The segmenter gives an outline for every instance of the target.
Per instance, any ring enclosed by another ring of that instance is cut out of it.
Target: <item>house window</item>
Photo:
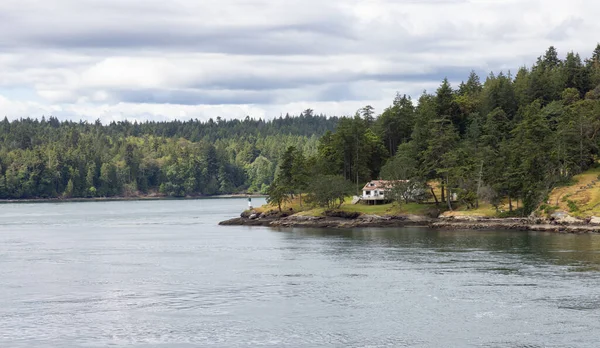
[[[365,195],[368,196],[370,196],[371,192],[372,191],[365,191]]]

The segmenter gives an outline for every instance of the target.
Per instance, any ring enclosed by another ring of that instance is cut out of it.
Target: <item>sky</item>
[[[474,69],[483,79],[491,71],[515,71],[521,66],[530,65],[552,44],[562,56],[573,50],[588,58],[598,42],[600,2],[593,0],[212,0],[18,0],[1,0],[0,5],[0,111],[9,118],[53,116],[63,119],[92,121],[197,119],[254,117],[267,119],[287,114],[296,115],[309,108],[318,114],[351,115],[364,105],[372,105],[378,114],[390,105],[397,92],[417,98],[425,90],[433,92],[445,76],[456,86]]]

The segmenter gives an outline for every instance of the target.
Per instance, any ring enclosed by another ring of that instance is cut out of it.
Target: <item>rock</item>
[[[251,214],[249,217],[250,220],[254,220],[258,218],[259,216],[258,214],[254,213],[255,214]]]
[[[248,218],[252,215],[258,213],[254,210],[247,210],[243,212],[240,215],[241,218]]]
[[[376,215],[372,215],[367,214],[360,216],[359,219],[362,222],[372,223],[386,221],[391,219],[382,216]]]
[[[551,215],[551,217],[556,223],[561,224],[571,225],[572,224],[583,224],[584,222],[583,220],[573,217],[569,215],[565,212],[560,211],[555,213]]]
[[[338,210],[328,210],[324,212],[324,216],[331,217],[347,219],[357,219],[361,214],[357,212],[349,212]]]
[[[455,216],[454,215],[454,220],[457,221],[463,221],[470,222],[482,220],[482,218],[477,216],[465,215],[461,216],[459,215]]]
[[[323,217],[309,216],[296,215],[286,218],[291,221],[299,221],[303,222],[304,221],[312,221],[321,220],[322,218]]]
[[[385,220],[386,218],[382,216],[376,215],[367,214],[363,215],[359,218],[366,220]]]
[[[236,218],[232,219],[220,222],[219,225],[226,226],[268,226],[271,224],[271,220],[258,220],[260,219],[251,220],[247,218]]]
[[[600,225],[600,217],[598,217],[592,216],[589,221],[589,224],[598,225]]]
[[[551,215],[552,218],[556,220],[559,220],[564,218],[568,216],[568,214],[566,212],[562,211],[557,211]]]

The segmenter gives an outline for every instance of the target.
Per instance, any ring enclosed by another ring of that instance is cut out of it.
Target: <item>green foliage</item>
[[[375,126],[376,132],[381,139],[389,154],[394,156],[399,145],[408,142],[411,137],[411,131],[414,124],[415,112],[415,108],[410,97],[406,95],[397,94],[391,106],[385,109],[383,113],[379,117]]]
[[[329,175],[319,175],[313,178],[312,178],[307,188],[308,194],[307,201],[320,207],[325,207],[331,209],[338,209],[344,202],[345,198],[351,195],[353,191],[353,187],[352,184],[341,176]]]
[[[290,188],[280,184],[277,182],[273,182],[269,187],[267,191],[268,196],[267,199],[267,203],[273,206],[277,207],[280,213],[282,212],[282,205],[286,203],[291,201],[290,193]]]
[[[327,133],[321,138],[319,146],[319,160],[321,163],[320,167],[323,171],[321,173],[333,175],[340,175],[356,184],[367,181],[374,177],[378,177],[381,167],[384,163],[388,155],[387,151],[379,137],[358,114],[353,118],[343,118],[339,122],[335,133]]]
[[[63,194],[63,197],[68,198],[69,198],[73,197],[74,191],[74,184],[72,179],[69,179],[67,185]]]
[[[251,191],[264,193],[273,180],[280,155],[291,145],[304,155],[316,155],[319,136],[335,127],[338,119],[312,115],[305,112],[301,116],[280,118],[268,121],[250,119],[226,121],[222,120],[205,122],[187,121],[131,123],[126,121],[109,124],[61,121],[53,117],[41,120],[23,119],[10,122],[6,117],[0,123],[0,199],[34,198],[134,196],[156,192],[175,197],[222,194]]]
[[[567,205],[570,211],[571,212],[575,212],[579,211],[579,209],[577,205],[574,201],[570,200],[567,200]]]
[[[427,186],[424,182],[420,182],[416,180],[398,180],[394,181],[392,186],[386,194],[388,198],[390,198],[398,204],[407,204],[410,202],[415,202],[420,203],[424,201],[428,198],[429,190]]]
[[[409,142],[400,145],[395,156],[388,160],[381,170],[381,177],[385,180],[407,180],[419,175],[418,164],[414,154],[413,144]]]

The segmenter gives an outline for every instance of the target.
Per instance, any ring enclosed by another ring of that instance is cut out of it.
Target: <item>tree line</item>
[[[209,120],[203,123],[197,120],[162,122],[113,122],[104,126],[99,120],[93,123],[65,121],[61,122],[55,117],[9,121],[6,117],[0,123],[0,199],[6,199],[135,196],[153,194],[178,197],[194,195],[209,195],[242,192],[265,192],[273,180],[280,156],[287,146],[294,146],[308,155],[316,154],[319,138],[325,131],[334,129],[338,119],[315,114],[309,108],[300,115],[280,117],[269,121],[247,118],[243,120]]]

